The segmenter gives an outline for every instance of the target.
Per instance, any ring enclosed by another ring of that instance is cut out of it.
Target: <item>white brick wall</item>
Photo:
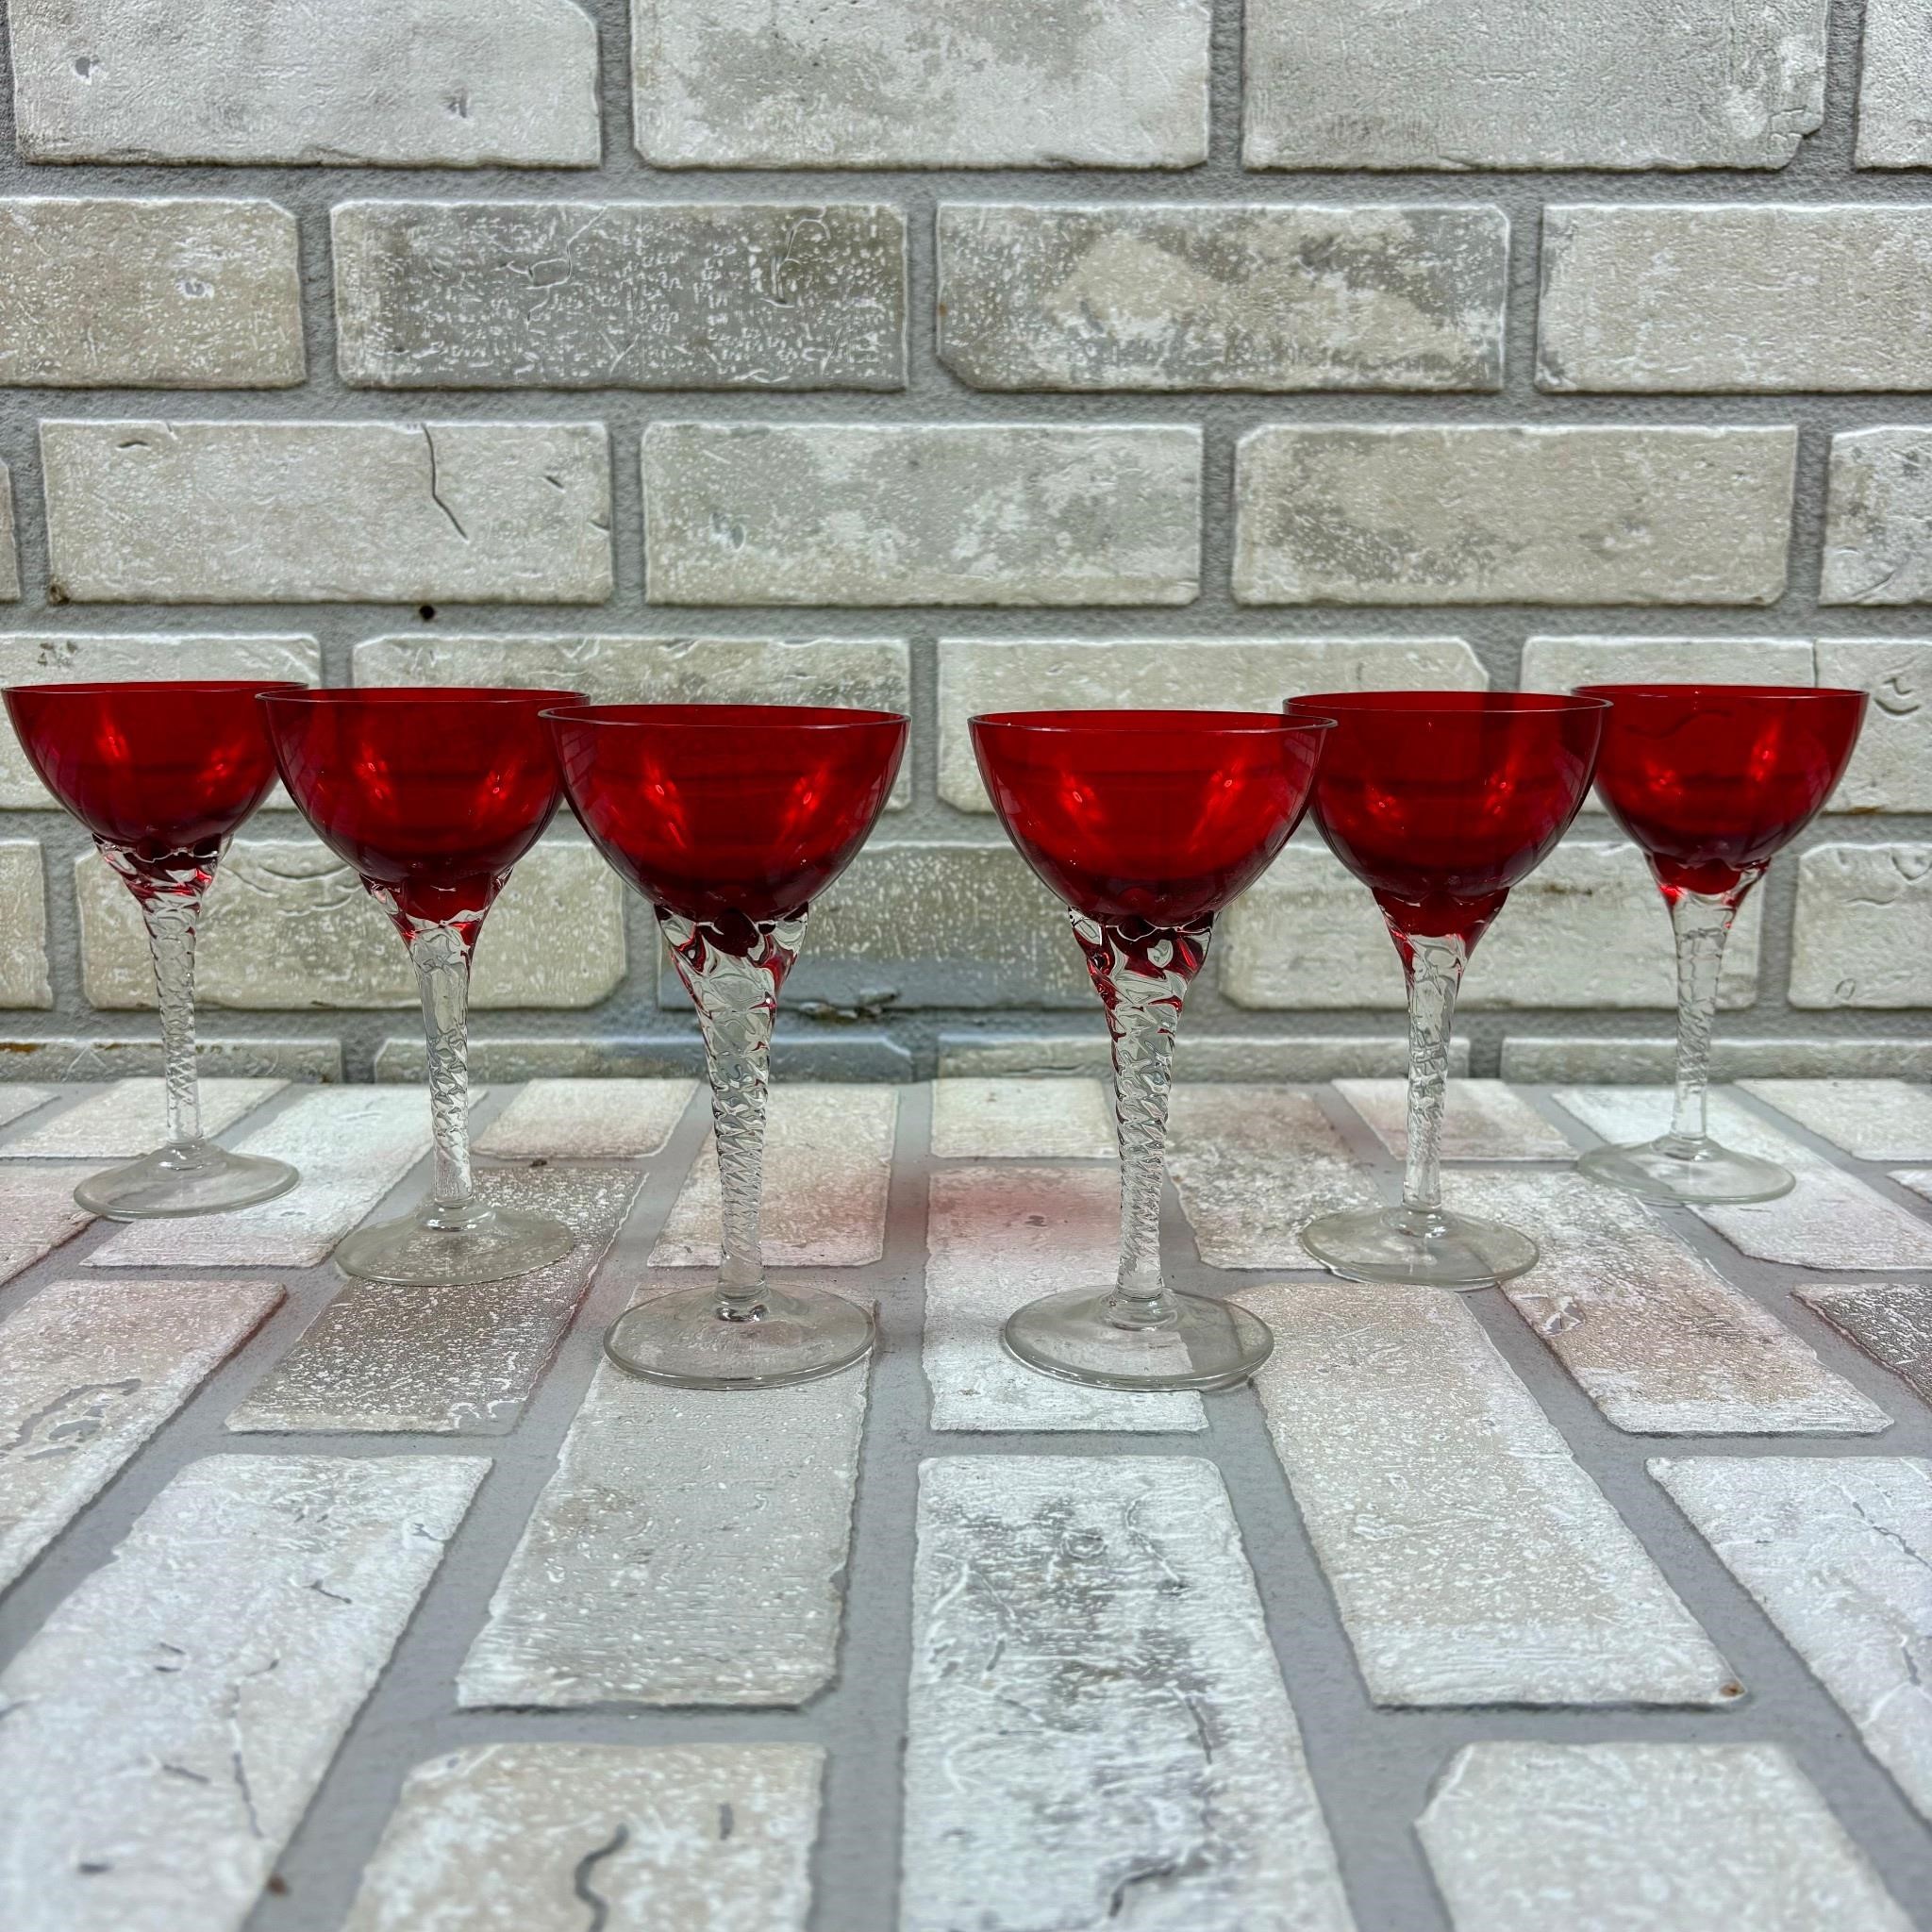
[[[1100,1030],[1072,939],[988,817],[965,724],[976,708],[1063,704],[1245,706],[1329,686],[1548,687],[1629,676],[1855,683],[1874,696],[1866,738],[1825,818],[1773,873],[1741,929],[1726,997],[1748,1007],[1755,1071],[1852,1050],[1882,1009],[1887,1039],[1932,1041],[1915,866],[1932,830],[1932,0],[1407,0],[1399,8],[1305,0],[12,0],[16,146],[0,157],[0,679],[272,673],[331,682],[572,682],[594,697],[864,704],[911,711],[912,745],[876,845],[826,898],[788,995],[784,1036],[836,1061],[930,1070],[939,1038]],[[1522,1051],[1645,1066],[1670,991],[1662,913],[1594,810],[1478,954],[1462,1037],[1480,1074]],[[214,1035],[299,1041],[363,1075],[408,991],[398,950],[366,906],[309,871],[284,810],[245,835],[212,909],[203,978]],[[1225,925],[1187,1022],[1205,1064],[1396,1039],[1394,964],[1365,895],[1316,847],[1296,847]],[[684,1050],[689,1008],[661,974],[653,924],[559,828],[485,933],[478,1038],[548,1037],[574,1066],[599,1038]],[[0,750],[0,1001],[22,1041],[127,1038],[145,971],[127,908],[8,742]],[[554,1022],[492,1022],[494,1005],[552,1009]]]

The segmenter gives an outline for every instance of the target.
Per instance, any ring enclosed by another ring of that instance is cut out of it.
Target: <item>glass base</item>
[[[1422,1210],[1397,1206],[1334,1213],[1315,1219],[1300,1231],[1303,1247],[1332,1273],[1347,1279],[1441,1287],[1468,1292],[1521,1275],[1534,1264],[1540,1252],[1531,1238],[1511,1226],[1474,1220],[1440,1208]]]
[[[278,1160],[235,1154],[208,1140],[170,1143],[135,1160],[91,1176],[74,1190],[76,1204],[102,1217],[118,1220],[185,1217],[237,1209],[276,1198],[297,1186],[297,1170]]]
[[[875,1342],[874,1307],[829,1291],[806,1288],[763,1290],[757,1318],[729,1321],[719,1314],[719,1293],[715,1285],[660,1294],[634,1306],[613,1323],[605,1337],[605,1353],[617,1367],[647,1380],[691,1389],[744,1390],[781,1387],[832,1375],[866,1358]]]
[[[1176,1293],[1177,1320],[1160,1327],[1121,1327],[1107,1318],[1113,1291],[1085,1289],[1058,1292],[1028,1303],[1009,1317],[1001,1333],[1007,1350],[1025,1366],[1059,1379],[1092,1386],[1139,1391],[1219,1390],[1247,1381],[1274,1352],[1274,1335],[1258,1318],[1229,1302]]]
[[[1630,1147],[1601,1147],[1578,1158],[1576,1170],[1591,1179],[1652,1200],[1695,1206],[1769,1201],[1790,1192],[1796,1183],[1791,1173],[1780,1165],[1726,1148],[1709,1139],[1666,1137]]]
[[[546,1217],[475,1204],[460,1209],[441,1208],[427,1202],[411,1214],[358,1230],[340,1242],[332,1257],[343,1273],[358,1278],[406,1285],[454,1286],[491,1281],[522,1274],[564,1258],[575,1244],[575,1237],[559,1223]]]

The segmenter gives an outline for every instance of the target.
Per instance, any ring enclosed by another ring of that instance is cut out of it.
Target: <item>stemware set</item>
[[[709,1078],[723,1209],[717,1281],[641,1300],[610,1328],[606,1352],[630,1373],[688,1387],[765,1388],[811,1379],[860,1361],[874,1344],[873,1310],[829,1291],[765,1278],[758,1215],[770,1047],[780,989],[803,944],[811,902],[845,869],[875,825],[904,758],[908,720],[894,713],[798,706],[586,704],[575,691],[336,688],[239,681],[24,686],[4,694],[27,758],[136,896],[153,954],[167,1070],[165,1144],[75,1189],[81,1206],[116,1220],[244,1208],[295,1187],[292,1168],[223,1149],[199,1132],[192,982],[199,910],[228,841],[281,777],[297,808],[392,921],[417,971],[424,1010],[435,1159],[429,1198],[408,1215],[358,1230],[335,1252],[346,1274],[395,1284],[462,1284],[519,1275],[567,1255],[574,1238],[559,1223],[479,1200],[470,1162],[466,1046],[469,972],[479,931],[511,872],[566,802],[615,871],[649,902],[699,1022]],[[1308,1253],[1341,1277],[1475,1290],[1523,1274],[1538,1256],[1527,1233],[1459,1215],[1441,1203],[1439,1158],[1455,1000],[1474,949],[1516,887],[1559,841],[1594,781],[1607,808],[1644,853],[1671,915],[1677,953],[1678,1047],[1674,1120],[1657,1141],[1582,1156],[1582,1173],[1656,1200],[1704,1204],[1773,1199],[1794,1184],[1776,1165],[1721,1147],[1705,1131],[1705,1098],[1723,947],[1738,908],[1774,855],[1820,811],[1849,762],[1867,700],[1855,690],[1701,685],[1596,685],[1568,694],[1355,691],[1288,699],[1279,715],[1200,709],[998,712],[971,721],[972,747],[996,812],[1026,863],[1066,906],[1111,1035],[1121,1174],[1121,1256],[1113,1287],[1080,1283],[1021,1307],[1002,1331],[1013,1356],[1049,1375],[1120,1389],[1219,1389],[1246,1380],[1273,1348],[1266,1325],[1232,1303],[1169,1290],[1158,1256],[1167,1111],[1177,1021],[1221,911],[1274,861],[1304,815],[1380,907],[1407,979],[1410,1065],[1407,1147],[1399,1204],[1318,1217],[1302,1233]]]

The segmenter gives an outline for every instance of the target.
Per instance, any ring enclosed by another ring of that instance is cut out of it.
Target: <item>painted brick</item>
[[[1900,1378],[1923,1402],[1932,1405],[1932,1288],[1917,1283],[1866,1284],[1805,1286],[1794,1291],[1796,1296],[1874,1361]]]
[[[1896,1075],[1932,1080],[1932,1041],[1895,1037],[1831,1035],[1745,1038],[1720,1029],[1713,1043],[1712,1074],[1720,1081],[1757,1075],[1776,1076]],[[1584,1081],[1655,1083],[1674,1078],[1676,1041],[1667,1037],[1566,1037],[1511,1033],[1503,1041],[1501,1072],[1506,1079],[1532,1083]]]
[[[353,873],[316,841],[307,839],[238,841],[224,858],[206,904],[197,953],[197,1003],[203,1007],[292,1010],[375,1008],[410,1006],[418,999],[416,978],[399,937]],[[475,955],[474,1008],[593,1006],[623,983],[625,968],[622,886],[595,850],[581,841],[552,837],[521,860],[483,928]],[[91,851],[75,860],[85,995],[96,1008],[125,1009],[154,1006],[154,983],[147,944],[134,898]]]
[[[594,166],[600,154],[595,25],[573,0],[387,0],[380,6],[263,8],[254,0],[16,0],[10,10],[14,93],[21,155],[29,161],[287,163],[323,165]]]
[[[1900,843],[1861,844],[1827,843],[1812,847],[1800,857],[1789,1000],[1799,1009],[1932,1008],[1932,846]]]
[[[0,1127],[8,1126],[29,1113],[36,1111],[60,1096],[57,1089],[31,1086],[9,1080],[0,1084]],[[11,1142],[0,1148],[0,1155],[10,1150]]]
[[[941,639],[939,645],[940,796],[944,803],[971,811],[991,811],[974,759],[967,723],[973,715],[991,710],[1125,706],[1158,708],[1207,705],[1226,709],[1277,710],[1285,698],[1298,692],[1360,688],[1483,688],[1487,677],[1470,644],[1456,637],[1242,640]]]
[[[25,197],[0,201],[0,383],[67,387],[282,387],[301,382],[305,370],[295,218],[267,200],[60,198]]]
[[[938,210],[940,358],[967,383],[987,390],[1495,390],[1501,387],[1509,231],[1501,208],[1482,207],[1200,205],[1068,207],[949,204]]]
[[[164,1054],[157,1030],[142,1038],[52,1037],[0,1041],[10,1073],[50,1081],[93,1081],[164,1074]],[[196,1064],[200,1076],[276,1077],[313,1082],[341,1082],[344,1074],[341,1041],[332,1038],[283,1039],[200,1037],[196,1043]]]
[[[840,424],[779,425],[666,422],[647,426],[643,438],[647,594],[652,603],[730,605],[1095,605],[1190,603],[1198,592],[1202,433],[1188,427]]]
[[[1247,604],[1771,604],[1784,591],[1796,435],[1784,427],[1310,427],[1273,425],[1251,431],[1238,445],[1234,595]]]
[[[682,1119],[697,1088],[691,1080],[618,1078],[539,1078],[531,1080],[473,1141],[475,1153],[497,1158],[540,1157],[555,1159],[634,1159],[660,1154],[668,1138]]]
[[[308,635],[241,635],[207,633],[110,635],[32,632],[0,636],[0,686],[57,682],[258,677],[314,684],[321,681],[321,651],[315,637]],[[0,808],[52,808],[53,801],[21,751],[9,721],[0,716]],[[278,784],[266,803],[271,808],[289,808],[287,794]]]
[[[909,648],[903,639],[761,638],[591,635],[454,635],[439,632],[436,636],[396,635],[369,639],[353,649],[353,678],[357,684],[458,684],[558,686],[581,691],[592,703],[767,703],[852,707],[910,713]],[[911,803],[911,760],[908,757],[894,786],[891,809]]]
[[[1856,164],[1862,168],[1907,168],[1932,165],[1932,39],[1927,36],[1924,0],[1866,0],[1861,22],[1861,66],[1857,119]]]
[[[1826,809],[1835,812],[1932,812],[1932,641],[1886,639],[1820,639],[1816,645],[1817,676],[1820,684],[1864,689],[1870,695],[1861,734],[1848,769]]]
[[[7,465],[0,463],[0,600],[10,601],[18,599],[21,590],[15,537],[10,474]]]
[[[1625,1008],[1675,1007],[1674,973],[1668,918],[1646,866],[1632,845],[1572,838],[1516,889],[1472,959],[1461,1005],[1470,1011],[1528,1008]],[[1255,1008],[1401,1008],[1405,998],[1400,962],[1371,892],[1318,843],[1297,841],[1222,919],[1222,988],[1235,1004]],[[1722,1003],[1726,1009],[1751,1006],[1757,995],[1761,900],[1747,899],[1725,956]]]
[[[75,1103],[0,1146],[0,1158],[131,1159],[161,1145],[166,1138],[166,1083],[161,1077],[134,1077],[120,1080],[73,1097]],[[198,1091],[202,1133],[212,1138],[226,1131],[284,1090],[285,1080],[275,1078],[202,1078]]]
[[[72,601],[203,602],[391,601],[602,603],[611,593],[609,465],[607,433],[599,423],[47,422],[40,429],[49,529],[50,593]]]
[[[1188,1082],[1313,1081],[1349,1077],[1390,1077],[1407,1074],[1408,1059],[1407,1036],[1347,1034],[1234,1034],[1190,1027],[1173,1069],[1175,1079]],[[1109,1042],[1104,1026],[1097,1023],[1091,1033],[1033,1034],[943,1030],[939,1034],[938,1076],[1106,1076],[1110,1067]],[[1457,1037],[1450,1041],[1451,1073],[1460,1075],[1469,1070],[1468,1040]]]
[[[1932,1094],[1902,1078],[1747,1079],[1740,1083],[1743,1091],[1858,1159],[1874,1161],[1932,1161]]]
[[[1533,0],[1496,0],[1474,9],[1457,0],[1418,0],[1398,8],[1337,8],[1324,0],[1249,0],[1245,22],[1244,159],[1249,167],[1405,169],[1783,167],[1823,118],[1826,0],[1768,0],[1741,14],[1728,0],[1601,0],[1554,7]]]
[[[1932,431],[1914,427],[1882,427],[1837,435],[1832,439],[1820,603],[1828,606],[1891,606],[1932,600]]]
[[[1041,166],[1190,167],[1207,158],[1209,4],[1201,0],[868,0],[831,8],[810,0],[632,0],[638,146],[658,166]]]
[[[40,842],[32,840],[0,840],[0,1007],[47,1009],[53,1005],[43,872]]]
[[[8,1282],[72,1238],[93,1219],[90,1211],[80,1208],[72,1197],[75,1185],[96,1169],[89,1163],[64,1163],[54,1166],[13,1167],[9,1164],[0,1169],[0,1282]],[[236,1265],[261,1265],[250,1260]]]
[[[1537,381],[1546,391],[1743,391],[1908,390],[1932,387],[1932,357],[1919,320],[1932,302],[1932,206],[1554,206],[1544,211]]]
[[[807,206],[605,202],[381,202],[342,203],[332,213],[341,375],[351,384],[407,388],[900,389],[905,379],[905,221],[896,208],[859,202]]]
[[[541,1079],[675,1078],[703,1073],[703,1048],[681,992],[685,1013],[659,1015],[657,1034],[576,1032],[538,1037],[473,1033],[469,1061],[475,1077],[504,1083]],[[811,1036],[781,1024],[772,1053],[774,1078],[909,1082],[914,1075],[911,1051],[875,1029],[839,1029]],[[425,1043],[420,1032],[412,1038],[389,1037],[376,1048],[374,1063],[376,1080],[418,1082],[427,1074]]]
[[[1446,1091],[1440,1146],[1441,1158],[1480,1162],[1572,1159],[1575,1151],[1559,1131],[1534,1109],[1527,1100],[1499,1080],[1461,1078],[1451,1081]],[[1338,1091],[1396,1160],[1406,1158],[1407,1144],[1407,1079],[1341,1078],[1336,1083]]]
[[[936,1158],[1110,1159],[1116,1158],[1116,1130],[1112,1097],[1106,1083],[1092,1079],[940,1078],[932,1087],[931,1151]]]

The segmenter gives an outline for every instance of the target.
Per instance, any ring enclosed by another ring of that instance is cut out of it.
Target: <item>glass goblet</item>
[[[1844,772],[1859,733],[1868,700],[1861,691],[1824,688],[1698,685],[1600,685],[1578,691],[1610,704],[1596,776],[1597,792],[1612,817],[1642,850],[1668,908],[1674,937],[1677,984],[1677,1042],[1673,1119],[1665,1134],[1637,1146],[1599,1148],[1578,1158],[1578,1170],[1591,1178],[1657,1200],[1702,1205],[1769,1200],[1790,1191],[1794,1177],[1779,1164],[1724,1147],[1707,1132],[1707,1090],[1723,954],[1737,910],[1774,858],[1820,810]]]
[[[257,701],[261,692],[303,688],[260,680],[27,685],[5,691],[8,714],[28,759],[51,793],[92,834],[104,858],[134,895],[145,925],[155,970],[165,1060],[167,1122],[165,1144],[133,1161],[92,1176],[74,1191],[79,1205],[112,1220],[164,1218],[234,1209],[275,1198],[296,1185],[296,1170],[279,1161],[232,1153],[202,1136],[196,1074],[193,998],[194,950],[201,905],[233,833],[257,809],[274,785],[276,768]]]
[[[696,1008],[710,1084],[722,1204],[721,1270],[715,1284],[654,1296],[632,1307],[607,1332],[606,1352],[618,1366],[647,1379],[692,1388],[774,1387],[811,1380],[844,1369],[869,1354],[875,1335],[873,1309],[824,1289],[771,1283],[764,1274],[759,1218],[770,1045],[779,990],[801,947],[811,900],[847,867],[883,810],[903,757],[908,720],[898,714],[836,708],[667,704],[569,707],[548,714],[568,797],[580,822],[619,874],[652,904],[677,974]]]
[[[1556,846],[1586,797],[1607,706],[1598,699],[1509,692],[1389,691],[1316,694],[1290,701],[1290,715],[1312,712],[1337,721],[1315,786],[1311,817],[1331,850],[1374,893],[1402,960],[1407,990],[1409,1050],[1407,1151],[1401,1204],[1317,1217],[1301,1231],[1303,1245],[1324,1266],[1343,1278],[1474,1289],[1517,1276],[1535,1263],[1537,1245],[1518,1229],[1453,1213],[1441,1204],[1440,1148],[1455,1002],[1470,955],[1515,886]]]
[[[295,804],[327,847],[349,865],[397,928],[417,973],[425,1020],[435,1160],[431,1198],[409,1214],[353,1232],[334,1251],[338,1266],[355,1277],[407,1284],[451,1285],[507,1278],[559,1259],[575,1244],[567,1227],[546,1217],[491,1207],[475,1198],[468,1124],[467,1008],[472,955],[487,914],[517,861],[534,845],[560,804],[560,780],[541,712],[576,695],[552,690],[362,688],[276,692],[261,700],[283,778]]]
[[[1018,1359],[1051,1375],[1083,1384],[1140,1390],[1218,1389],[1243,1382],[1268,1358],[1274,1339],[1262,1322],[1232,1303],[1173,1291],[1163,1279],[1158,1239],[1174,1038],[1187,991],[1204,962],[1216,915],[1264,871],[1285,844],[1305,809],[1327,725],[1318,719],[1213,711],[1072,710],[989,714],[970,721],[974,754],[995,809],[1023,858],[1070,909],[1074,931],[1105,1009],[1111,1039],[1121,1172],[1121,1255],[1113,1288],[1080,1286],[1032,1301],[1007,1320],[1002,1340]]]

